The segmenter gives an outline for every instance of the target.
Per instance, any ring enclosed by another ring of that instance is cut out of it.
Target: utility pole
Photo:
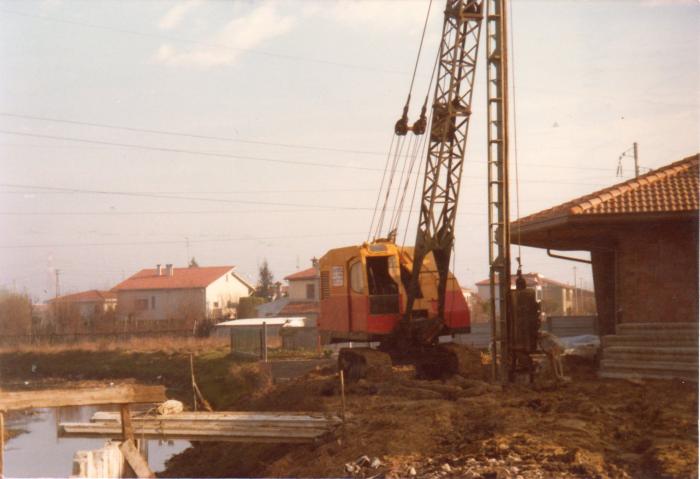
[[[639,166],[638,147],[638,143],[634,142],[632,147],[627,149],[620,155],[618,159],[617,176],[622,177],[622,159],[626,157],[632,157],[634,162],[635,174],[635,178],[639,176],[639,172],[640,168]]]
[[[510,381],[515,358],[512,353],[513,337],[513,320],[510,302],[511,276],[508,154],[509,150],[508,120],[508,70],[507,9],[506,0],[487,0],[487,119],[488,141],[488,220],[490,283],[490,306],[492,341],[492,374],[495,380],[499,375],[502,382]],[[500,356],[500,371],[497,365],[497,356]]]
[[[60,281],[59,279],[60,275],[60,271],[59,269],[55,269],[55,297],[61,296],[60,295]]]
[[[574,279],[573,284],[574,288],[573,292],[572,311],[574,315],[577,313],[577,287],[576,289],[577,281],[576,270],[577,270],[576,266],[573,266],[573,277]]]

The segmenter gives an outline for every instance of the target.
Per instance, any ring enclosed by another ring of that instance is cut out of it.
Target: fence
[[[567,337],[583,335],[599,335],[597,315],[589,316],[548,316],[543,322],[541,326],[542,330],[547,331],[559,337]],[[479,348],[484,348],[488,347],[491,341],[491,327],[490,322],[471,323],[471,333],[456,335],[456,342]]]
[[[98,333],[77,333],[18,335],[0,335],[0,346],[5,346],[25,344],[67,344],[80,342],[97,341],[125,341],[138,338],[148,338],[152,339],[168,337],[194,337],[193,330],[177,330],[140,331],[122,332]]]

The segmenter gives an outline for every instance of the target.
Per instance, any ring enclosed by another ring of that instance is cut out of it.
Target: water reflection
[[[5,477],[67,477],[71,474],[73,455],[78,450],[98,449],[104,445],[107,440],[100,438],[57,438],[57,426],[59,422],[88,422],[96,411],[117,410],[109,406],[81,406],[56,409],[36,409],[27,414],[8,419],[5,427],[28,431],[6,441],[4,468]],[[184,440],[165,441],[149,440],[147,448],[149,465],[153,471],[163,470],[166,459],[189,447],[189,442]]]

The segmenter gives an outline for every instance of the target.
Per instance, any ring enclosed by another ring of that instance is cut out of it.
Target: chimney
[[[162,269],[161,264],[157,264],[156,267],[156,274],[157,276],[161,276],[162,274]]]
[[[319,265],[319,260],[315,257],[314,256],[311,260],[312,266],[313,267],[317,269],[318,269]]]
[[[166,264],[166,276],[172,277],[174,273],[172,264]]]

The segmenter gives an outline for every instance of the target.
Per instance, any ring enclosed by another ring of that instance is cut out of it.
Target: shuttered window
[[[322,271],[320,275],[321,291],[320,290],[321,296],[321,300],[329,298],[330,294],[330,290],[329,271]]]

